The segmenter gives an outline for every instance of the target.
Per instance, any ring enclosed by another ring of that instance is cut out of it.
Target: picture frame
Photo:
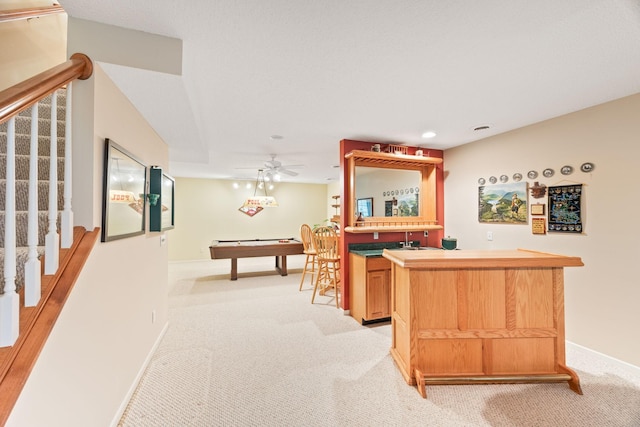
[[[527,200],[527,189],[528,183],[525,181],[481,186],[478,187],[478,219],[480,223],[491,223],[514,224],[525,225],[528,221],[528,214],[529,208]]]
[[[532,234],[546,234],[546,223],[545,218],[532,218]]]
[[[539,203],[535,204],[532,204],[531,207],[531,215],[545,215],[545,204]]]
[[[147,167],[135,156],[112,140],[108,138],[105,141],[104,164],[103,199],[103,207],[101,241],[105,242],[144,234],[145,230]]]
[[[165,231],[175,228],[174,218],[175,194],[175,179],[169,175],[163,172],[161,168],[152,165],[149,171],[149,228],[151,232]]]

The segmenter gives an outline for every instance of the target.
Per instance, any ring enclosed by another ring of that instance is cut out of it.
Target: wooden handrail
[[[74,53],[68,61],[54,67],[0,92],[0,124],[7,120],[12,116],[26,109],[55,90],[63,86],[76,79],[84,80],[89,78],[92,74],[93,70],[93,65],[91,60],[87,55],[80,53]]]
[[[9,10],[0,11],[0,22],[19,20],[39,17],[53,14],[64,13],[64,9],[59,5],[55,4],[50,6],[37,7],[21,9]]]

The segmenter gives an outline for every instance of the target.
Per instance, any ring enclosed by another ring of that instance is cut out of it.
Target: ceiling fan
[[[278,174],[285,174],[291,176],[296,176],[299,174],[296,172],[289,169],[291,168],[299,168],[304,166],[302,165],[284,165],[279,161],[275,159],[276,155],[271,153],[271,160],[265,162],[264,165],[265,169],[265,173],[270,174],[275,177]]]

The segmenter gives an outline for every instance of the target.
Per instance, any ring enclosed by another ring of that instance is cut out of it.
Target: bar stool
[[[329,290],[333,289],[337,308],[339,308],[340,278],[340,265],[339,242],[338,236],[335,230],[331,227],[319,227],[313,230],[313,241],[317,256],[318,267],[318,271],[311,302],[314,303],[315,297],[320,288],[320,295],[324,295]]]
[[[299,290],[301,292],[306,276],[308,272],[311,276],[311,286],[314,286],[316,273],[317,273],[317,258],[313,243],[312,228],[307,224],[302,224],[300,230],[301,239],[303,246],[303,252],[306,256],[305,263],[303,269]]]

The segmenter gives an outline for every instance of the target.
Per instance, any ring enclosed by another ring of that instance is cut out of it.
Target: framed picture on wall
[[[531,207],[531,215],[545,215],[545,205],[540,203],[536,203],[538,204],[532,204]]]
[[[527,224],[528,220],[527,187],[527,182],[515,182],[481,186],[480,185],[478,193],[478,216],[479,222],[484,223]]]
[[[175,182],[174,178],[166,174],[159,167],[153,167],[150,169],[149,196],[149,217],[150,215],[149,225],[150,231],[164,231],[174,228],[174,204]]]
[[[102,234],[101,241],[103,242],[145,234],[146,166],[133,155],[110,139],[105,139],[103,198]]]

